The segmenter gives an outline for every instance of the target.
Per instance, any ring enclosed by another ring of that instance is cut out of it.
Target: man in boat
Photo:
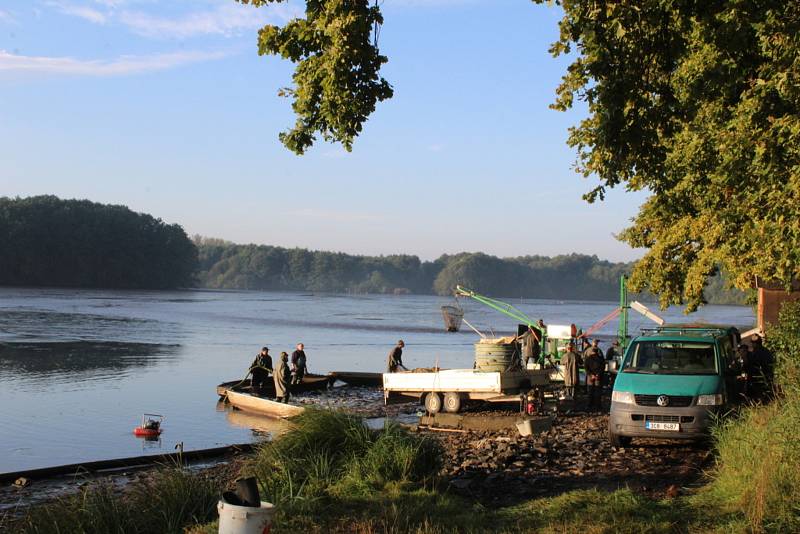
[[[264,346],[256,356],[250,367],[250,371],[252,374],[252,388],[254,393],[259,394],[273,371],[273,364],[268,347]]]
[[[288,403],[290,395],[291,379],[292,379],[291,370],[288,361],[289,357],[287,352],[281,352],[280,358],[274,373],[274,379],[276,395],[276,400],[279,402]]]
[[[303,378],[307,371],[307,361],[303,343],[298,343],[295,350],[291,356],[292,376],[293,374],[292,384],[300,384],[303,382]]]
[[[404,346],[403,340],[399,340],[397,344],[390,352],[388,357],[387,366],[387,372],[392,373],[396,372],[400,366],[404,370],[409,370],[402,364],[402,350]]]

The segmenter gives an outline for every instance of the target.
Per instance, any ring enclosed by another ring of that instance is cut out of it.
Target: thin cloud
[[[16,22],[14,18],[9,12],[2,10],[0,10],[0,22],[14,23]]]
[[[13,54],[4,50],[0,50],[0,74],[32,75],[109,77],[131,75],[168,70],[184,65],[223,58],[228,54],[221,52],[182,52],[157,54],[146,56],[123,56],[110,60],[83,60],[67,57],[27,56]]]
[[[220,6],[215,10],[193,12],[178,18],[168,18],[156,16],[143,12],[124,11],[119,14],[118,21],[135,33],[145,37],[156,38],[186,38],[201,35],[212,35],[231,36],[258,29],[269,23],[283,23],[296,16],[298,10],[289,6],[273,5],[266,8],[257,9],[244,5],[232,3]]]
[[[45,4],[49,6],[57,9],[64,14],[77,17],[96,24],[105,24],[107,21],[107,15],[100,11],[89,6],[57,1],[50,1]]]

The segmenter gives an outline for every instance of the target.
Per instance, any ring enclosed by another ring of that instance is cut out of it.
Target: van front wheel
[[[625,448],[631,444],[631,437],[627,436],[623,436],[615,433],[609,429],[609,440],[612,447],[617,448]]]

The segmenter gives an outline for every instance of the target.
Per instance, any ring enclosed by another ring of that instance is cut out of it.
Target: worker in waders
[[[290,395],[291,379],[291,370],[288,361],[289,355],[285,352],[281,352],[280,360],[275,370],[274,378],[276,397],[279,402],[288,403]]]
[[[580,357],[575,351],[575,347],[574,343],[569,343],[567,350],[561,357],[561,363],[564,376],[565,398],[570,399],[574,399],[575,393],[575,387],[579,380],[579,374],[578,369],[580,362]]]
[[[753,386],[754,392],[757,396],[763,399],[769,398],[772,393],[774,377],[774,354],[763,346],[761,337],[755,333],[751,338],[752,351],[750,355],[751,357],[754,374]]]
[[[606,363],[602,352],[599,348],[599,344],[596,338],[584,354],[584,365],[586,372],[586,379],[587,391],[589,399],[588,406],[588,411],[601,411],[601,401],[603,382],[603,378]]]
[[[527,369],[529,362],[534,363],[539,363],[539,359],[541,350],[539,335],[533,328],[529,327],[527,332],[523,337],[523,369]]]
[[[403,340],[399,340],[397,344],[390,352],[388,356],[387,363],[387,372],[392,373],[397,372],[398,368],[402,368],[402,369],[407,371],[407,368],[403,365],[402,360],[402,351],[404,344]]]
[[[263,389],[266,382],[273,371],[273,364],[268,347],[264,346],[256,356],[249,370],[252,375],[252,391],[257,395],[259,395]]]
[[[304,343],[298,343],[295,350],[292,354],[291,358],[292,370],[292,384],[300,384],[303,382],[303,378],[307,372],[307,359],[304,350]]]

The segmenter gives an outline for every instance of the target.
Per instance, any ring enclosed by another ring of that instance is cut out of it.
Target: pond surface
[[[466,327],[459,333],[445,333],[439,306],[452,303],[452,299],[430,296],[365,296],[237,291],[112,291],[0,288],[0,472],[171,451],[181,441],[187,451],[253,440],[252,426],[269,432],[270,424],[218,408],[215,387],[218,383],[243,377],[260,346],[269,345],[273,357],[304,342],[311,372],[346,371],[384,371],[387,353],[400,337],[406,342],[403,359],[407,367],[472,367],[473,346],[478,336]],[[543,318],[547,324],[576,324],[586,329],[614,309],[617,303],[514,299],[513,304],[535,318]],[[462,302],[469,322],[485,333],[510,334],[516,331],[514,321],[474,301]],[[750,327],[754,321],[751,308],[708,305],[690,319]],[[164,430],[160,442],[144,442],[131,434],[144,412],[164,414]],[[630,332],[653,324],[632,312]],[[599,331],[600,338],[609,338],[617,331],[615,320]],[[670,320],[686,321],[678,308],[661,313]]]

